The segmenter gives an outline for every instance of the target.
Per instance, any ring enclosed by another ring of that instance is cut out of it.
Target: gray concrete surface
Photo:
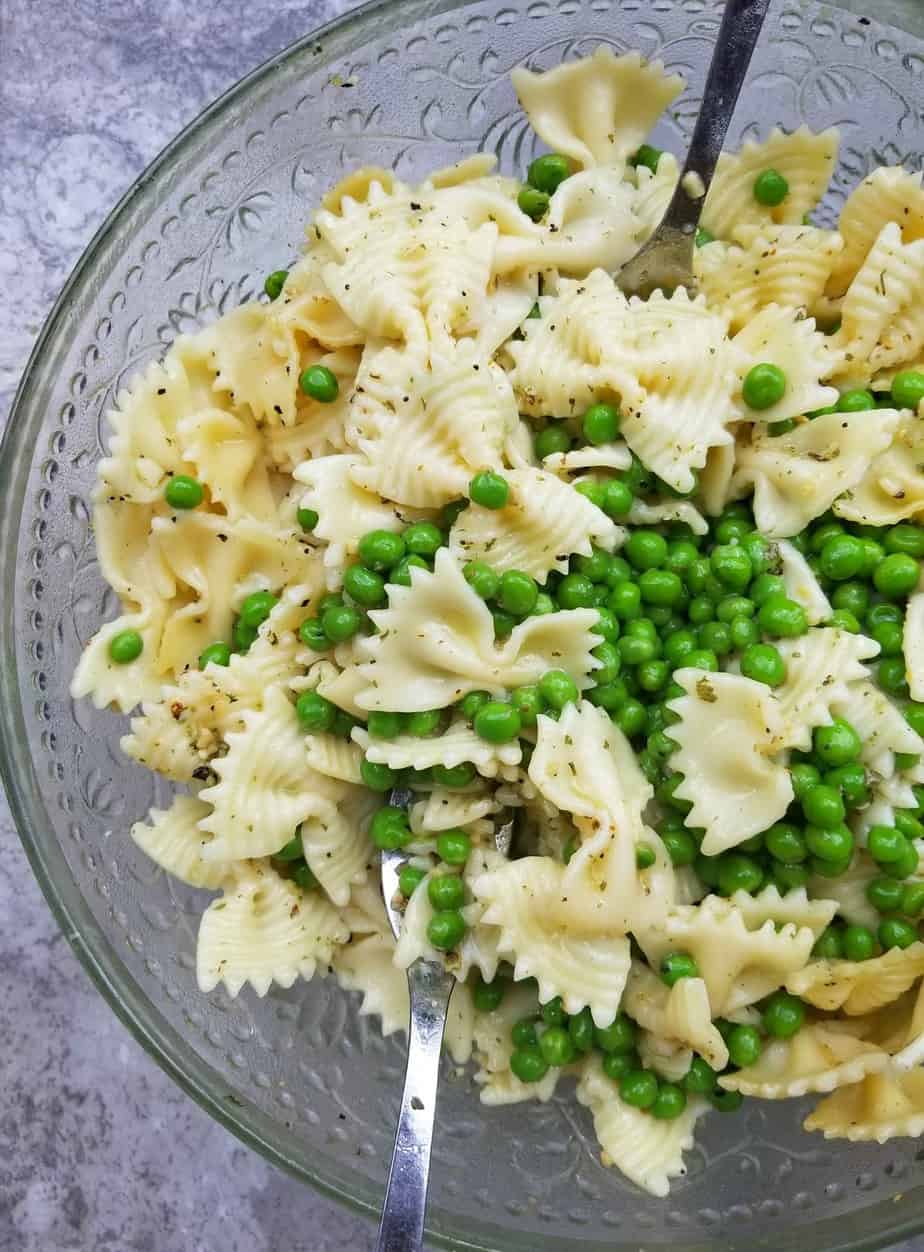
[[[25,861],[4,800],[0,799],[0,1252],[344,1252],[364,1252],[372,1247],[372,1229],[275,1170],[221,1129],[168,1080],[114,1018],[58,932]],[[0,0],[0,421],[4,419],[33,338],[73,263],[110,206],[169,139],[209,101],[249,69],[348,4],[336,0]]]

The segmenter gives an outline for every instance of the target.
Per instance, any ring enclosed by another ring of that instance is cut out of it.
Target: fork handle
[[[404,1086],[382,1216],[374,1252],[420,1252],[423,1240],[441,1049],[448,1005],[454,982],[441,967],[419,959],[409,968],[410,1016],[408,1054]]]
[[[733,112],[771,0],[727,0],[705,86],[702,103],[680,179],[661,227],[679,231],[687,236],[697,228],[704,197],[709,188]],[[683,188],[683,177],[689,173],[697,174],[703,182],[703,197],[691,198]]]

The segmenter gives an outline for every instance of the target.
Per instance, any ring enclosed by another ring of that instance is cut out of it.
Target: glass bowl
[[[355,165],[377,163],[412,178],[482,148],[496,150],[507,170],[523,170],[534,143],[509,83],[509,69],[524,61],[543,69],[606,42],[619,52],[636,47],[686,75],[689,87],[655,140],[680,152],[686,143],[722,5],[716,0],[408,0],[368,7],[298,43],[232,89],[184,132],[137,182],[94,239],[58,301],[32,356],[2,445],[2,774],[26,852],[64,932],[121,1019],[168,1073],[229,1129],[294,1175],[368,1213],[379,1205],[390,1150],[403,1062],[402,1040],[381,1041],[375,1022],[358,1017],[356,1000],[322,979],[264,998],[197,993],[193,945],[203,898],[164,876],[126,837],[131,822],[164,797],[160,783],[118,751],[125,719],[70,700],[67,686],[81,647],[117,608],[97,569],[87,501],[106,436],[105,414],[119,388],[175,339],[258,292],[264,275],[295,254],[309,210],[326,187]],[[920,1144],[832,1145],[800,1131],[800,1106],[747,1103],[739,1115],[707,1118],[685,1176],[662,1203],[602,1168],[586,1113],[570,1097],[503,1110],[481,1107],[469,1076],[447,1067],[440,1098],[429,1229],[436,1244],[500,1252],[672,1249],[853,1249],[878,1246],[924,1227]],[[732,127],[731,143],[779,124],[841,127],[841,163],[823,214],[829,222],[846,189],[878,163],[917,163],[924,144],[924,10],[913,0],[878,5],[894,28],[836,8],[785,0],[773,7]]]

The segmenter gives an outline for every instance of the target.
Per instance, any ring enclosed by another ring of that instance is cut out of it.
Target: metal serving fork
[[[439,1061],[448,1005],[456,981],[441,963],[420,958],[407,971],[410,1000],[407,1065],[390,1170],[375,1252],[419,1252],[423,1239],[439,1073]],[[399,895],[398,874],[407,854],[399,850],[382,852],[381,885],[385,908],[394,937],[400,936],[401,914],[394,902]],[[514,826],[512,819],[498,825],[495,841],[499,851],[508,855]],[[397,807],[408,808],[411,792],[394,790],[388,802]]]
[[[693,263],[694,242],[702,208],[740,91],[771,0],[728,0],[707,77],[702,103],[678,185],[662,220],[654,233],[638,252],[616,273],[616,282],[625,294],[646,297],[655,289],[694,288]]]

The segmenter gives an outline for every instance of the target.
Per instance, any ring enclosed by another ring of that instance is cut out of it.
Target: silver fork
[[[392,1157],[375,1252],[419,1252],[423,1240],[439,1074],[439,1063],[448,1005],[456,981],[441,963],[420,958],[407,969],[410,1004],[407,1065]],[[386,912],[395,939],[399,937],[402,917],[394,902],[399,895],[398,875],[407,855],[399,850],[382,852],[381,885]],[[495,841],[498,850],[508,855],[513,831],[513,819],[498,825]],[[394,790],[388,801],[397,807],[408,808],[411,792]]]
[[[771,0],[727,0],[724,14],[707,77],[702,103],[680,179],[663,218],[653,235],[616,275],[616,283],[626,295],[649,296],[655,289],[694,288],[693,263],[694,240],[704,202],[727,131],[729,123]],[[693,196],[683,187],[687,174],[702,182]]]

